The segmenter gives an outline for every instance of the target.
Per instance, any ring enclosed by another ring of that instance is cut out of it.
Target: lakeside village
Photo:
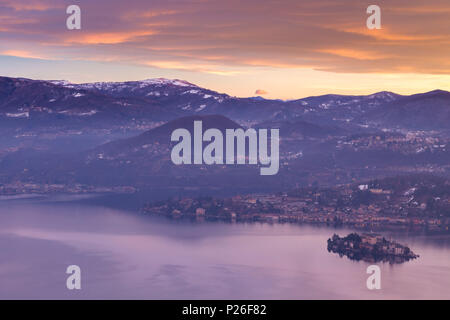
[[[361,185],[347,186],[327,189],[311,188],[298,189],[288,193],[240,195],[224,199],[210,197],[173,199],[150,203],[144,206],[142,210],[144,214],[158,215],[176,219],[189,219],[199,221],[209,221],[291,223],[325,224],[337,226],[345,226],[364,229],[395,229],[399,228],[424,230],[439,232],[449,232],[450,219],[450,186],[447,181],[436,177],[424,178],[415,176],[412,181],[407,178],[390,178]]]
[[[409,247],[400,244],[394,241],[388,241],[383,236],[375,234],[364,234],[360,235],[356,233],[352,233],[342,238],[335,234],[331,238],[327,240],[327,248],[328,252],[338,253],[341,257],[345,255],[347,257],[351,260],[359,261],[361,260],[372,263],[381,262],[389,262],[390,264],[401,263],[420,257],[412,252]]]
[[[12,196],[26,194],[48,195],[51,194],[95,194],[112,193],[131,194],[136,192],[137,188],[130,186],[99,187],[80,184],[46,184],[30,183],[14,182],[12,183],[0,183],[0,196]]]

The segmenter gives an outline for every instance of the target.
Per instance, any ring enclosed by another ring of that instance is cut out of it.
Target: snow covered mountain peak
[[[72,83],[66,80],[49,80],[49,82],[53,84],[70,88],[97,89],[106,89],[114,87],[134,86],[143,87],[156,85],[157,86],[162,86],[169,85],[181,87],[198,87],[193,84],[183,80],[175,79],[155,78],[153,79],[148,79],[137,81],[113,82],[100,82],[84,83],[78,84]]]
[[[186,87],[197,87],[197,86],[193,84],[183,80],[176,79],[156,78],[154,79],[148,79],[140,81],[136,81],[144,84],[155,85],[172,85]]]
[[[391,101],[396,100],[399,96],[399,95],[392,92],[386,91],[382,91],[366,96],[370,99],[376,98],[384,100],[388,102]]]
[[[57,85],[62,86],[68,86],[72,84],[72,83],[68,82],[70,81],[64,80],[48,80],[47,82]]]

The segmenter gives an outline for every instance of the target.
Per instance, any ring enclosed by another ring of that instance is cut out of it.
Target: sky
[[[164,77],[181,79],[220,92],[242,97],[260,95],[266,98],[291,99],[330,93],[349,94],[368,94],[385,90],[405,94],[424,92],[436,89],[450,90],[450,0],[444,0],[245,0],[69,0],[0,0],[0,75],[38,79],[63,79],[73,82],[122,81]],[[66,26],[66,8],[74,3],[81,8],[81,30],[68,30]],[[366,25],[367,7],[376,3],[381,9],[381,29],[369,30]]]

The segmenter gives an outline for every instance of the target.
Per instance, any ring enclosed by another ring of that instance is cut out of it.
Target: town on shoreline
[[[410,179],[398,177],[368,183],[336,188],[303,188],[284,193],[240,195],[224,199],[209,197],[170,199],[165,201],[159,201],[146,204],[142,209],[143,214],[159,215],[175,219],[190,219],[198,221],[261,222],[267,222],[274,223],[279,222],[323,224],[359,228],[384,229],[388,228],[423,229],[439,232],[449,232],[450,220],[450,199],[448,191],[450,187],[447,183],[439,180],[427,181],[425,177],[418,178],[416,186],[412,188]]]

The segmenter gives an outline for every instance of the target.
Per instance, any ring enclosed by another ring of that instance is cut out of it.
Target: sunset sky
[[[160,77],[183,79],[207,88],[237,96],[262,95],[267,98],[291,99],[328,93],[361,94],[387,90],[405,94],[423,92],[437,89],[450,90],[450,0],[389,0],[385,1],[345,0],[220,0],[94,0],[0,0],[0,75],[38,79],[62,79],[77,82],[137,80]],[[366,26],[366,8],[372,4],[380,5],[382,12],[382,30],[369,30]],[[74,3],[81,7],[82,30],[68,30],[66,26],[66,7]]]

